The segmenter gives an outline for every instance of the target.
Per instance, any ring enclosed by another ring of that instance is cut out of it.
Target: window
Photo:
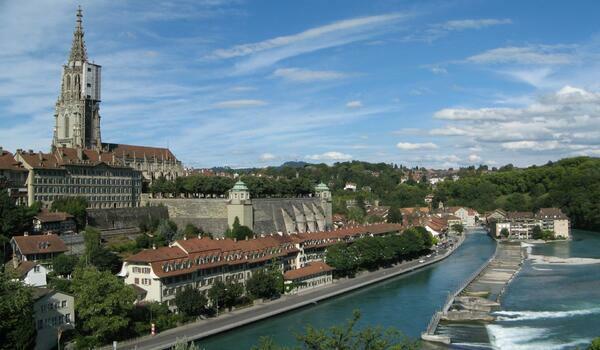
[[[66,313],[68,314],[65,314],[65,321],[66,323],[70,323],[71,322],[70,313]]]
[[[139,284],[139,278],[135,278],[134,281],[134,282],[136,285]]]
[[[61,304],[61,308],[65,308],[67,306],[67,302],[66,300],[62,300]]]
[[[43,320],[37,320],[37,329],[39,330],[43,329]]]
[[[38,273],[39,271],[40,273],[40,267],[41,266],[38,265],[34,266],[34,272]]]

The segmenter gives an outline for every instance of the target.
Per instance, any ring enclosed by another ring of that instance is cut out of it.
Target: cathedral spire
[[[87,61],[87,56],[84,39],[84,34],[82,24],[82,10],[80,5],[77,11],[76,27],[74,32],[72,46],[69,59],[69,62],[80,61]]]

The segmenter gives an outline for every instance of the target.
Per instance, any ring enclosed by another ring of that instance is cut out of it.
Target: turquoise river
[[[318,327],[326,327],[343,322],[350,317],[354,309],[359,309],[362,315],[360,325],[379,325],[385,327],[394,327],[411,337],[417,338],[426,327],[433,313],[442,306],[449,292],[454,290],[493,254],[495,243],[482,231],[469,234],[462,246],[444,261],[429,267],[307,307],[198,341],[200,347],[208,350],[227,349],[248,349],[255,345],[261,336],[271,336],[278,344],[290,346],[295,344],[295,334],[302,332],[308,323]],[[528,260],[507,290],[503,299],[503,310],[498,313],[500,321],[487,326],[449,327],[443,331],[451,333],[460,341],[450,347],[457,349],[571,349],[590,341],[595,336],[600,336],[600,264],[580,265],[537,265]],[[572,241],[532,246],[532,254],[562,257],[600,258],[600,234],[574,230]]]

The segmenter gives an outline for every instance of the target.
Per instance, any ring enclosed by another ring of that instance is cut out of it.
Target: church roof
[[[33,168],[54,169],[59,169],[66,165],[75,165],[94,166],[103,163],[113,166],[123,167],[119,158],[108,152],[101,152],[94,150],[86,149],[82,149],[80,153],[77,148],[57,148],[54,152],[50,153],[17,151],[17,154],[24,163]]]
[[[177,160],[173,153],[167,148],[133,145],[121,144],[103,143],[102,146],[110,152],[114,153],[119,159],[123,157],[130,158],[142,159],[145,157],[149,162],[155,158],[158,160],[171,160],[175,161]]]

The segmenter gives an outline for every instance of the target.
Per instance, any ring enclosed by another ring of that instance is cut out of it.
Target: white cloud
[[[352,100],[354,101],[349,101],[346,105],[347,108],[360,108],[364,106],[360,100]]]
[[[256,88],[252,86],[234,86],[230,88],[230,91],[237,92],[245,92],[252,91],[256,90]]]
[[[475,154],[471,154],[468,156],[468,160],[471,162],[477,162],[481,161],[481,157],[479,155]]]
[[[439,147],[435,144],[430,142],[426,143],[416,143],[400,142],[395,146],[399,149],[404,150],[431,150],[436,149]]]
[[[572,63],[575,57],[569,52],[565,50],[569,48],[562,45],[549,46],[539,45],[534,46],[514,47],[516,46],[496,48],[484,52],[467,58],[468,62],[480,64],[506,64],[508,63],[542,65],[559,65]]]
[[[329,151],[331,152],[326,152],[321,154],[317,154],[311,155],[306,156],[307,159],[319,161],[343,161],[352,159],[351,155],[335,151]]]
[[[319,81],[337,80],[342,79],[348,77],[348,74],[342,72],[322,70],[312,70],[297,68],[281,68],[274,71],[273,76],[285,79],[290,81],[304,83]]]
[[[506,142],[501,144],[504,149],[511,150],[520,150],[543,151],[552,150],[565,146],[557,141],[516,141],[512,142]]]
[[[422,31],[418,31],[405,37],[404,41],[420,41],[431,42],[447,35],[452,32],[468,30],[477,30],[493,26],[509,24],[513,22],[509,19],[465,19],[461,20],[453,20],[441,23],[432,24]]]
[[[265,101],[252,99],[240,99],[238,100],[233,100],[223,101],[213,104],[213,107],[219,109],[233,109],[253,107],[258,107],[263,106],[267,104]]]
[[[274,154],[270,153],[264,153],[259,156],[260,161],[265,162],[275,160],[277,158]]]
[[[453,120],[505,120],[521,113],[521,111],[509,108],[483,108],[479,109],[453,108],[448,108],[435,112],[434,117],[438,119]]]
[[[448,21],[439,25],[439,27],[450,31],[459,31],[469,29],[479,29],[492,26],[510,24],[513,22],[509,19],[465,19],[463,20],[454,20]]]
[[[437,74],[447,74],[447,69],[443,67],[437,66],[433,66],[429,68],[432,73]]]
[[[244,73],[269,66],[284,59],[306,53],[328,48],[340,46],[370,38],[393,29],[393,24],[405,19],[409,15],[398,13],[355,18],[339,21],[326,25],[309,29],[293,35],[281,36],[259,42],[239,45],[226,49],[218,49],[213,51],[209,58],[218,59],[246,58],[235,64],[235,73]]]
[[[429,134],[431,135],[444,136],[462,136],[470,134],[467,130],[453,126],[447,126],[449,127],[442,128],[438,128],[430,130]]]

